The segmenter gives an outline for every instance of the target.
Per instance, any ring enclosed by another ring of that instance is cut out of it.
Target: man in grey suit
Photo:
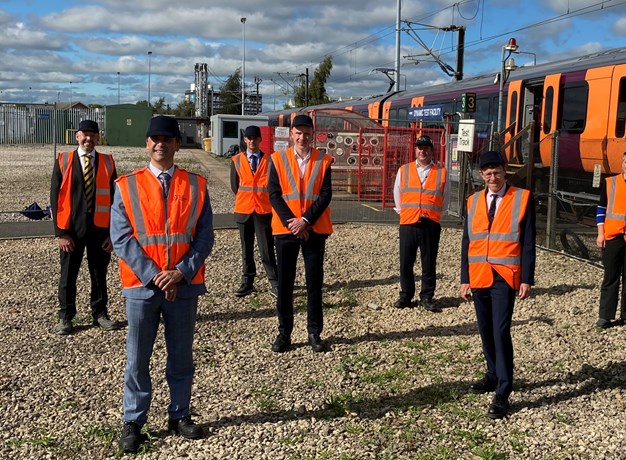
[[[194,369],[192,348],[199,295],[206,293],[204,276],[205,268],[204,262],[210,253],[214,242],[212,211],[205,178],[174,165],[174,156],[181,146],[181,137],[177,121],[173,117],[159,116],[151,120],[146,136],[146,146],[150,159],[149,166],[117,179],[114,202],[111,212],[111,239],[118,258],[128,321],[127,358],[124,380],[123,415],[124,424],[119,444],[125,452],[137,452],[143,439],[141,428],[146,422],[152,394],[152,385],[150,375],[150,361],[157,332],[162,317],[167,353],[166,377],[170,391],[168,430],[189,439],[203,438],[203,430],[190,419],[190,403]]]

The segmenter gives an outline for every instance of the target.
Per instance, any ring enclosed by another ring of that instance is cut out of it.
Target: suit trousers
[[[620,318],[626,320],[626,242],[622,236],[605,241],[605,247],[602,252],[602,257],[604,269],[604,275],[601,287],[600,299],[599,318],[609,321],[614,319],[616,313],[619,296],[620,286],[621,280],[621,299]]]
[[[75,247],[73,252],[60,251],[60,264],[61,268],[58,289],[59,311],[59,318],[70,321],[76,316],[77,310],[76,306],[77,280],[84,254],[86,249],[88,267],[91,285],[90,298],[91,312],[94,319],[101,315],[107,315],[108,292],[106,279],[108,267],[111,259],[111,254],[102,249],[103,239],[93,236],[91,228],[84,238],[73,238]]]
[[[428,219],[422,219],[419,223],[400,225],[399,231],[400,249],[400,299],[410,302],[416,294],[414,268],[419,248],[421,259],[421,266],[422,272],[421,281],[420,300],[432,300],[436,289],[436,264],[441,231],[441,225],[435,221]]]
[[[494,283],[491,288],[473,290],[472,295],[474,302],[479,332],[481,337],[483,352],[487,366],[486,379],[491,382],[496,382],[496,394],[503,396],[508,398],[513,389],[513,346],[511,334],[511,325],[516,291],[508,285],[502,277],[494,271]]]
[[[324,269],[323,264],[327,235],[310,233],[309,239],[305,241],[292,235],[282,235],[274,237],[277,257],[278,279],[278,287],[277,310],[280,333],[290,337],[294,326],[293,296],[298,254],[302,250],[304,264],[307,295],[307,330],[309,334],[321,334],[323,329],[322,292]]]
[[[126,313],[128,321],[128,332],[126,348],[127,360],[124,377],[123,418],[125,422],[134,422],[141,426],[146,423],[152,395],[152,383],[150,373],[150,361],[161,317],[163,318],[164,334],[167,354],[166,367],[166,379],[169,387],[170,401],[168,408],[169,418],[175,420],[189,415],[192,384],[195,370],[192,353],[192,349],[197,310],[197,296],[189,298],[178,298],[173,301],[167,301],[161,292],[148,299],[126,299]]]
[[[243,275],[242,279],[244,283],[252,284],[256,275],[256,267],[254,253],[255,233],[261,259],[266,273],[271,286],[277,286],[277,266],[271,224],[272,214],[261,214],[253,213],[246,221],[237,223],[239,230],[242,250],[243,270]]]

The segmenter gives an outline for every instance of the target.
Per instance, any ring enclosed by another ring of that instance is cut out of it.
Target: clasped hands
[[[287,220],[288,225],[288,229],[290,230],[292,234],[305,241],[307,241],[309,237],[309,224],[302,218],[295,218],[295,217]]]
[[[157,287],[162,290],[165,294],[165,299],[169,301],[174,301],[176,297],[177,291],[177,286],[179,282],[183,280],[184,276],[177,268],[173,270],[164,270],[155,275],[152,280]]]

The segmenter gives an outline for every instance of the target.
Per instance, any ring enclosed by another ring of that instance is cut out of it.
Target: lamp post
[[[68,109],[71,110],[72,106],[72,81],[70,81],[69,84],[69,105]]]
[[[118,70],[117,74],[118,84],[118,88],[117,100],[118,106],[120,103],[120,73]]]
[[[213,88],[211,84],[208,84],[207,87],[210,96],[209,103],[209,117],[211,118],[213,114]]]
[[[148,51],[148,102],[148,106],[151,107],[151,59],[152,51]]]
[[[242,68],[241,89],[241,115],[245,115],[245,49],[246,39],[245,30],[246,18],[243,16],[240,20],[243,25],[243,43],[242,64]]]
[[[504,85],[508,75],[506,72],[517,68],[513,59],[510,57],[512,53],[516,52],[519,47],[516,42],[515,38],[510,38],[507,44],[502,47],[501,66],[501,71],[499,77],[498,111],[497,124],[497,130],[498,134],[502,131],[502,126],[503,93]]]

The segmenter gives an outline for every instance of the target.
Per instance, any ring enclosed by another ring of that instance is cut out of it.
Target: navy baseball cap
[[[494,151],[487,151],[480,156],[479,161],[479,168],[484,168],[487,166],[491,166],[504,165],[505,161],[503,157],[500,152]]]
[[[297,115],[293,120],[292,124],[291,125],[292,127],[303,126],[308,126],[313,127],[313,121],[311,117],[310,116],[301,114],[302,115]]]
[[[158,116],[151,119],[146,134],[146,138],[156,136],[160,136],[171,137],[180,139],[182,138],[177,120],[175,118],[168,116]]]
[[[428,146],[433,147],[433,143],[431,138],[430,137],[426,135],[422,135],[417,138],[415,142],[415,146]]]
[[[99,127],[97,122],[90,120],[84,120],[80,122],[79,126],[78,131],[89,132],[99,133]]]
[[[244,137],[252,138],[261,137],[262,137],[260,128],[257,126],[252,125],[247,127],[246,126],[244,133]]]

